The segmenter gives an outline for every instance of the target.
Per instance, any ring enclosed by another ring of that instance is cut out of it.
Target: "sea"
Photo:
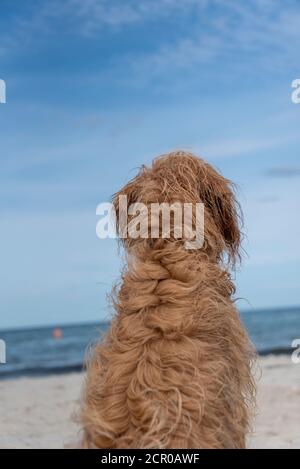
[[[1,362],[5,359],[6,363],[0,363],[0,380],[13,377],[30,376],[38,376],[78,371],[83,370],[84,362],[88,349],[99,340],[103,332],[107,330],[110,324],[106,322],[98,323],[87,323],[72,325],[57,325],[49,327],[41,327],[7,330],[0,330]],[[295,339],[300,339],[300,305],[299,307],[262,310],[241,311],[240,316],[257,350],[260,355],[275,354],[292,354],[293,350],[292,343]]]

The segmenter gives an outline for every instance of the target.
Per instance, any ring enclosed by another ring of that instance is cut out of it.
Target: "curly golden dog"
[[[179,151],[156,158],[150,167],[142,167],[138,175],[114,196],[113,201],[118,216],[119,210],[119,195],[126,195],[128,205],[138,202],[148,205],[163,202],[204,203],[204,242],[201,249],[186,249],[183,237],[177,239],[172,232],[168,238],[122,238],[126,254],[126,263],[119,288],[113,289],[113,302],[116,313],[106,336],[95,348],[88,367],[81,412],[83,432],[83,447],[92,448],[244,448],[255,400],[255,388],[251,370],[255,355],[253,347],[241,322],[233,298],[235,290],[230,271],[240,257],[240,209],[235,197],[233,185],[206,162],[190,153]]]

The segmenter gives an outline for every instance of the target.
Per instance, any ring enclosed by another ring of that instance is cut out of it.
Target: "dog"
[[[179,151],[155,158],[150,167],[143,166],[135,178],[113,197],[114,210],[119,214],[119,195],[126,195],[128,205],[142,203],[148,206],[153,203],[204,203],[204,239],[201,249],[186,249],[184,237],[176,238],[172,229],[169,238],[138,237],[123,237],[121,241],[126,251],[126,261],[120,284],[113,292],[113,304],[116,312],[106,336],[96,345],[87,367],[87,374],[81,409],[81,418],[83,433],[82,444],[83,448],[245,448],[255,404],[255,387],[252,364],[256,361],[254,348],[240,320],[234,300],[235,287],[230,273],[240,258],[241,230],[241,210],[236,199],[234,186],[208,163],[190,153]]]

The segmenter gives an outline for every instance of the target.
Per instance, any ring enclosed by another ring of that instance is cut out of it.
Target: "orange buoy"
[[[54,339],[61,339],[63,336],[62,330],[59,328],[55,328],[53,331],[52,335]]]

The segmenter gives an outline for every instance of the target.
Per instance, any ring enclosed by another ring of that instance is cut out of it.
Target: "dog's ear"
[[[241,236],[242,214],[241,209],[236,199],[235,192],[235,188],[231,181],[225,178],[207,163],[203,162],[200,166],[200,176],[198,180],[198,187],[200,199],[210,214],[214,223],[216,229],[223,239],[225,250],[228,255],[230,261],[233,263],[240,258],[239,249],[240,251]]]

